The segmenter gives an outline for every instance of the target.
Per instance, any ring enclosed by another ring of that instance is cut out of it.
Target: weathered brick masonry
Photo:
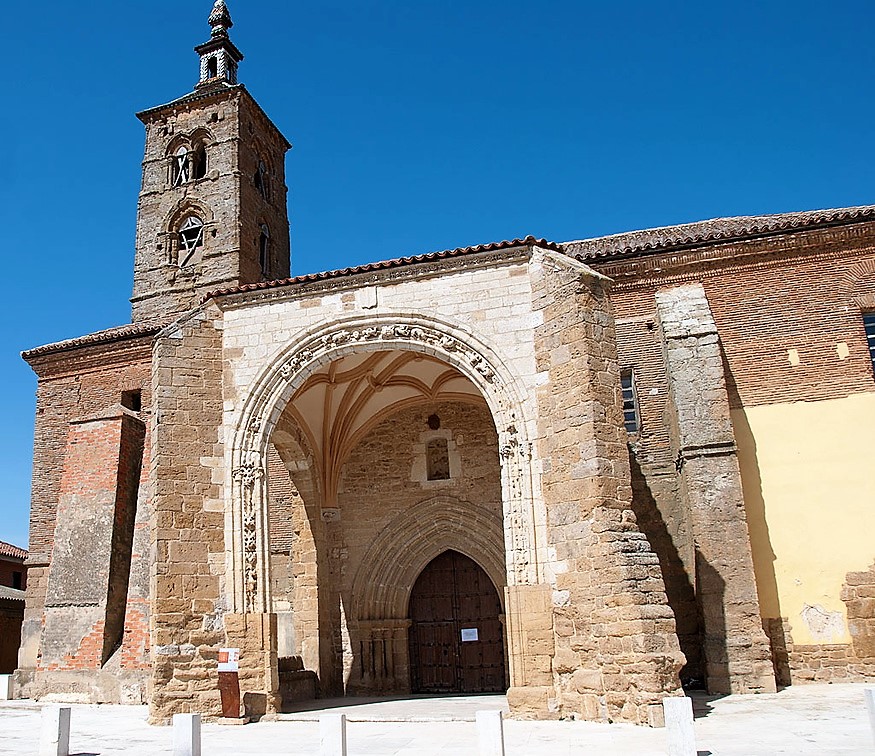
[[[47,690],[63,690],[100,700],[143,701],[145,694],[144,668],[147,662],[148,586],[143,579],[148,569],[148,502],[143,493],[149,466],[143,464],[148,434],[146,423],[151,392],[149,381],[153,327],[122,329],[34,350],[24,355],[38,375],[31,529],[30,575],[18,675],[23,692],[36,696]],[[123,646],[123,653],[106,666],[119,645]],[[64,540],[60,552],[56,542],[59,535]],[[121,406],[135,402],[136,410]]]
[[[683,499],[682,475],[678,472],[677,415],[670,402],[669,369],[664,356],[665,334],[659,324],[657,298],[695,282],[701,285],[715,325],[730,408],[735,409],[780,403],[822,401],[875,391],[860,312],[875,308],[875,226],[864,211],[858,223],[824,224],[804,232],[792,229],[758,238],[695,244],[686,239],[675,250],[670,242],[644,252],[593,256],[585,241],[571,249],[615,281],[612,297],[617,314],[620,364],[635,370],[641,421],[640,431],[632,437],[633,480],[637,512],[650,511],[646,532],[659,553],[671,601],[677,617],[682,647],[689,661],[684,677],[704,679],[702,608],[694,599],[697,585],[692,523]],[[871,656],[857,657],[853,645],[794,646],[787,618],[763,616],[780,684],[811,679],[862,679],[861,665],[871,664]],[[774,583],[770,565],[757,564],[759,584]],[[763,522],[764,513],[748,503],[747,517]],[[620,251],[629,239],[607,239]],[[733,427],[728,444],[745,429]],[[850,359],[836,355],[846,345]],[[787,662],[787,648],[795,649]]]

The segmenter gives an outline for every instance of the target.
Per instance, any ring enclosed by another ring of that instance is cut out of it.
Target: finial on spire
[[[212,30],[211,39],[207,42],[197,46],[195,50],[201,58],[200,71],[200,79],[197,87],[211,86],[222,80],[228,84],[237,85],[237,69],[239,62],[243,60],[243,55],[230,40],[228,30],[234,25],[224,0],[216,0],[214,4],[208,20]]]
[[[216,0],[209,17],[208,21],[212,29],[212,37],[227,36],[227,32],[233,25],[230,14],[224,0]]]

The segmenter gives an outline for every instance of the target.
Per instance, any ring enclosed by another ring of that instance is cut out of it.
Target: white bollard
[[[479,756],[504,756],[505,752],[503,732],[503,716],[501,710],[476,711],[476,718],[479,748],[478,752]]]
[[[173,725],[173,756],[201,756],[201,719],[200,714],[175,714],[172,719]]]
[[[47,706],[42,709],[42,726],[39,745],[39,756],[69,756],[71,707]]]
[[[0,675],[0,700],[13,700],[14,694],[13,675]]]
[[[864,689],[864,695],[869,718],[870,726],[872,731],[873,739],[875,741],[875,687],[868,687]]]
[[[685,697],[670,697],[663,699],[663,705],[668,743],[668,756],[697,756],[697,751],[693,724],[694,720],[692,704],[692,699]]]
[[[322,714],[319,718],[320,740],[320,756],[347,756],[346,718],[345,714]]]

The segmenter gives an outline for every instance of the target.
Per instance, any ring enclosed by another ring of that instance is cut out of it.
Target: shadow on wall
[[[724,606],[725,583],[719,572],[696,549],[696,581],[699,607],[703,632],[703,651],[706,662],[707,690],[713,694],[730,692],[729,664],[727,644],[728,640]]]
[[[765,631],[769,639],[773,665],[778,686],[787,686],[791,684],[791,680],[784,623],[781,613],[780,602],[774,565],[776,558],[771,542],[765,508],[756,442],[744,411],[733,374],[724,353],[723,364],[732,413],[731,417],[742,481],[744,503],[748,526],[757,591]]]
[[[630,462],[633,492],[632,507],[640,528],[645,534],[651,547],[658,557],[669,604],[675,615],[677,633],[681,649],[687,660],[680,672],[681,680],[685,687],[695,687],[705,681],[705,666],[702,650],[702,633],[694,588],[685,567],[634,453],[630,449]]]

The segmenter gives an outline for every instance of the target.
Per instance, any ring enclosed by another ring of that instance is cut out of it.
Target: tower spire
[[[207,21],[211,27],[211,37],[209,41],[196,47],[195,51],[200,55],[200,77],[198,87],[224,82],[232,85],[237,84],[237,70],[239,62],[243,60],[243,55],[230,40],[228,31],[233,25],[230,13],[224,0],[216,0]]]
[[[212,28],[212,37],[228,36],[227,32],[233,25],[230,14],[224,0],[216,0],[208,20],[209,23]]]

